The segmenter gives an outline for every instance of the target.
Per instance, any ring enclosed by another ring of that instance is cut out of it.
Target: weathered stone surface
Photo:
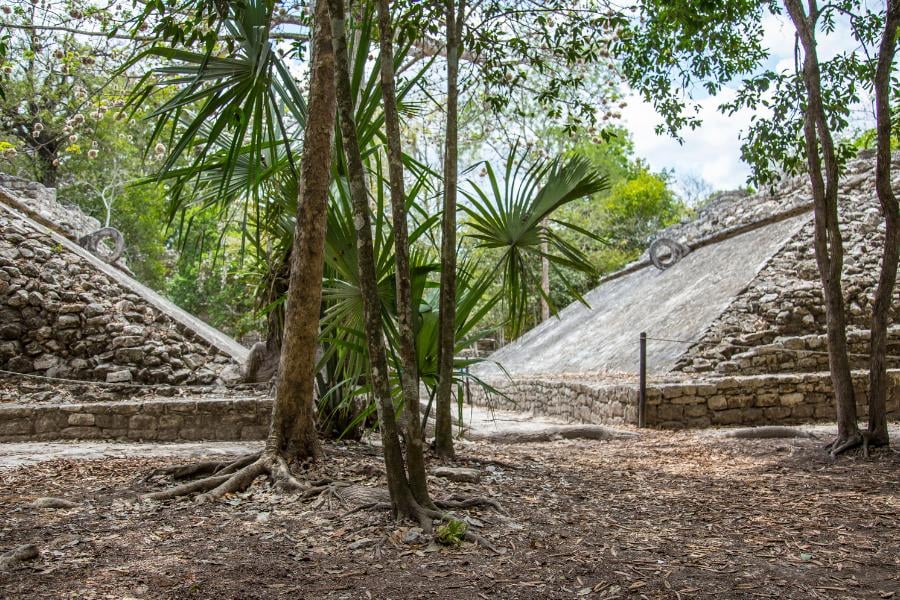
[[[480,472],[476,469],[468,468],[461,468],[440,466],[435,468],[430,471],[434,476],[457,482],[472,483],[476,483],[480,480],[481,476]]]
[[[71,240],[99,229],[99,223],[75,209],[63,207],[57,202],[53,190],[0,173],[0,311],[0,341],[18,342],[18,347],[5,344],[0,348],[0,369],[82,379],[106,380],[111,373],[122,372],[120,367],[93,368],[101,364],[141,365],[145,359],[155,371],[134,369],[129,380],[124,374],[111,376],[119,382],[203,384],[216,383],[219,372],[233,364],[230,356],[190,331],[182,324],[178,324],[145,297],[128,291],[114,278],[59,242],[38,225],[21,217],[22,206],[67,234]],[[92,365],[66,366],[73,357],[84,360],[99,358]],[[169,349],[166,353],[154,352],[161,347]]]

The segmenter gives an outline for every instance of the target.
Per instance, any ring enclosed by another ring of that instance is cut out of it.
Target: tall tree
[[[876,188],[885,224],[885,235],[881,267],[877,287],[875,291],[870,332],[870,348],[868,444],[889,445],[886,410],[888,387],[886,367],[887,335],[891,306],[896,299],[895,289],[900,248],[900,210],[891,184],[891,143],[893,125],[890,104],[891,83],[897,40],[897,29],[900,22],[900,1],[888,0],[884,27],[880,43],[874,80],[877,152],[876,159]]]
[[[848,356],[846,334],[847,322],[841,282],[844,250],[838,217],[838,193],[839,165],[832,134],[823,105],[821,75],[815,31],[819,16],[815,1],[810,0],[808,15],[799,0],[784,0],[785,7],[793,23],[803,50],[803,82],[806,88],[807,101],[804,110],[803,134],[805,141],[808,172],[812,188],[814,209],[814,247],[824,296],[830,369],[837,412],[838,434],[830,449],[836,453],[861,440],[857,419],[856,402]]]
[[[440,322],[438,359],[439,377],[436,399],[435,452],[443,458],[452,458],[454,454],[451,416],[455,339],[455,332],[457,225],[456,219],[458,184],[458,100],[459,54],[461,50],[461,31],[465,15],[465,0],[445,0],[446,60],[447,93],[443,175],[444,193],[442,220],[440,298],[439,308]]]
[[[186,469],[191,474],[211,473],[210,476],[164,491],[147,494],[148,498],[161,499],[202,492],[201,499],[217,498],[244,488],[260,475],[268,474],[280,488],[302,491],[306,487],[290,473],[290,461],[319,458],[321,451],[315,426],[314,391],[324,255],[327,197],[331,181],[332,147],[336,107],[335,86],[335,63],[328,9],[326,2],[318,2],[314,16],[309,96],[300,175],[298,200],[281,356],[270,430],[263,452],[243,457],[232,464],[202,463]],[[185,468],[172,468],[172,473],[185,473]],[[271,13],[256,15],[269,21]],[[259,42],[267,46],[268,41],[263,34]]]
[[[391,194],[391,206],[394,235],[397,323],[401,371],[400,376],[405,410],[407,458],[409,482],[414,497],[421,505],[428,506],[432,503],[428,493],[424,460],[423,437],[420,416],[419,384],[415,338],[414,308],[412,298],[406,200],[404,188],[404,173],[399,113],[397,104],[392,30],[389,0],[378,0],[378,12],[381,85],[384,109]]]
[[[347,46],[346,17],[343,0],[328,0],[333,33],[333,42],[335,57],[335,80],[342,144],[346,158],[346,165],[356,230],[360,293],[362,297],[366,346],[368,354],[370,386],[378,410],[388,487],[394,514],[420,521],[423,527],[430,527],[430,518],[422,512],[411,490],[404,461],[390,386],[381,313],[381,302],[378,291],[368,194],[354,114],[354,100],[351,89]]]

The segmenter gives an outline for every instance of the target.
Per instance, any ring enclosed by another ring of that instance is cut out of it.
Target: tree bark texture
[[[349,183],[357,241],[359,278],[364,310],[365,335],[370,367],[370,380],[379,415],[388,487],[394,514],[418,519],[417,507],[409,486],[391,393],[381,318],[381,308],[377,285],[373,242],[364,167],[362,161],[354,117],[354,102],[350,83],[344,5],[342,0],[328,0],[331,18],[335,59],[335,83],[343,148],[346,156]]]
[[[392,213],[395,247],[395,271],[399,344],[399,353],[401,364],[400,376],[403,396],[406,426],[407,465],[409,482],[413,495],[418,503],[429,507],[432,503],[428,494],[419,406],[419,384],[415,338],[414,309],[412,299],[407,217],[399,114],[397,104],[393,49],[393,40],[389,0],[378,0],[378,11],[381,85],[385,117]]]
[[[456,222],[458,175],[458,76],[461,39],[460,33],[464,16],[465,0],[446,0],[445,7],[447,51],[447,96],[444,168],[444,201],[443,205],[439,312],[438,385],[436,402],[435,451],[443,458],[452,458],[454,454],[451,413],[456,320]]]
[[[335,113],[334,62],[331,27],[326,4],[320,1],[316,7],[311,61],[312,67],[296,221],[277,386],[267,450],[298,458],[313,458],[322,454],[315,426],[314,393],[317,342],[319,329],[328,193],[329,189]]]
[[[822,100],[821,83],[815,36],[815,23],[818,15],[815,0],[810,1],[810,12],[807,16],[800,0],[784,0],[785,7],[794,25],[804,52],[803,77],[808,96],[804,122],[804,134],[814,205],[814,249],[823,287],[830,370],[834,391],[838,425],[838,442],[835,447],[846,441],[860,439],[855,398],[847,352],[845,307],[842,292],[841,277],[843,262],[843,245],[838,218],[838,164],[833,141],[827,122]]]
[[[874,298],[870,331],[870,355],[868,421],[869,444],[880,445],[889,445],[886,411],[888,384],[886,368],[887,331],[897,275],[898,255],[900,248],[900,216],[898,212],[898,202],[891,185],[891,140],[890,79],[895,55],[897,27],[900,22],[900,1],[888,0],[886,20],[879,51],[874,84],[876,111],[876,189],[885,225],[885,236],[881,267]]]

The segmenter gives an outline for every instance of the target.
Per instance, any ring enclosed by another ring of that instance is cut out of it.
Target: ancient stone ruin
[[[650,380],[645,419],[649,426],[673,427],[778,424],[834,419],[824,330],[825,316],[813,248],[812,200],[806,175],[785,180],[775,188],[750,196],[738,193],[720,195],[697,213],[696,218],[660,233],[688,249],[682,259],[663,271],[654,266],[647,255],[606,279],[585,297],[590,307],[577,303],[492,355],[476,372],[504,391],[506,396],[475,394],[476,402],[558,416],[574,421],[597,423],[636,423],[639,333],[648,333],[647,360]],[[848,338],[861,415],[865,414],[869,318],[883,240],[883,225],[874,188],[874,159],[863,156],[850,164],[841,182],[840,217],[845,238],[844,293],[847,301],[849,324]],[[900,302],[894,302],[888,347],[891,387],[888,406],[889,415],[900,415]],[[512,378],[507,378],[494,363],[499,363]]]
[[[242,439],[262,437],[269,414],[265,398],[240,399],[220,386],[237,381],[248,350],[133,279],[121,263],[110,264],[78,243],[100,227],[100,223],[77,210],[57,203],[54,190],[3,174],[0,178],[0,372],[0,441],[67,438],[183,439]],[[69,385],[72,380],[86,382],[82,387]]]
[[[81,248],[75,241],[100,228],[98,223],[74,209],[66,209],[55,202],[52,191],[35,184],[16,185],[18,181],[5,176],[0,185],[0,369],[52,377],[115,382],[171,383],[214,383],[235,360],[242,360],[247,353],[237,343],[184,312],[122,272]],[[59,225],[56,231],[44,226],[21,211],[23,205]]]

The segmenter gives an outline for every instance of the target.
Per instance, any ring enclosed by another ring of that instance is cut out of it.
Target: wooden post
[[[646,352],[647,336],[646,332],[640,332],[640,339],[639,374],[638,420],[638,427],[642,428],[646,427],[646,371],[647,367],[646,362]]]

